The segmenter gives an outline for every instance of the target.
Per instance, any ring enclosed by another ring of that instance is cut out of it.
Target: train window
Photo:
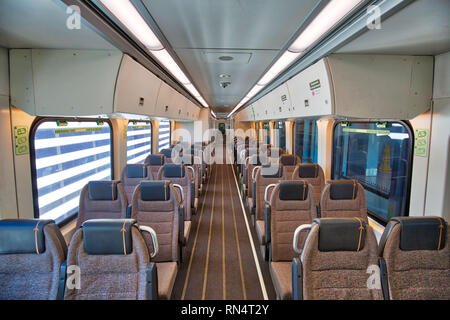
[[[262,130],[263,135],[262,137],[262,141],[267,144],[270,144],[270,126],[269,122],[265,122],[262,127],[263,131]]]
[[[35,213],[35,218],[46,219],[54,219],[58,224],[70,220],[78,211],[80,190],[91,180],[110,180],[112,176],[112,132],[110,124],[106,121],[87,120],[83,121],[42,119],[33,126],[31,138],[31,150]]]
[[[136,163],[143,163],[146,157],[151,154],[152,148],[152,126],[150,121],[145,122],[129,121],[127,129],[127,163],[133,164]]]
[[[275,122],[275,140],[277,143],[277,147],[285,149],[286,147],[286,132],[285,125],[284,121],[279,121]]]
[[[171,125],[171,124],[170,120],[160,120],[159,125],[159,151],[163,150],[161,149],[169,148],[170,146]]]
[[[407,216],[409,201],[410,169],[412,158],[412,141],[413,137],[408,125],[402,122],[338,122],[334,128],[333,163],[332,175],[333,179],[355,179],[362,184],[366,191],[366,199],[368,212],[384,222],[395,216]]]
[[[297,120],[295,123],[294,128],[295,150],[295,154],[301,158],[303,163],[317,163],[318,149],[318,129],[316,120]]]

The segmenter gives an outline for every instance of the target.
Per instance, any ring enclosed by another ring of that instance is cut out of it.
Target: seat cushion
[[[292,262],[270,262],[269,267],[273,283],[277,294],[277,298],[281,300],[288,300],[292,299]]]
[[[257,236],[260,243],[261,244],[265,244],[265,221],[263,220],[256,220],[256,226],[255,224]]]
[[[184,240],[187,245],[187,243],[189,238],[191,227],[191,221],[184,221]]]
[[[162,262],[160,263],[156,263],[157,268],[158,284],[158,298],[162,300],[168,300],[170,299],[174,283],[176,278],[177,272],[177,262]]]

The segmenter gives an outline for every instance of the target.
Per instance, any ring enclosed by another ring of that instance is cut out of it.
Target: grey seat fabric
[[[293,280],[296,285],[300,281],[299,288],[293,287],[294,297],[297,296],[297,291],[301,291],[304,300],[378,300],[383,299],[382,291],[379,285],[381,279],[377,273],[372,274],[374,286],[368,286],[369,271],[371,267],[376,267],[378,263],[377,250],[377,242],[373,230],[363,219],[355,217],[353,218],[329,218],[315,219],[305,240],[300,259],[294,259],[292,271],[302,268],[302,280],[294,273]]]
[[[158,282],[158,299],[170,299],[178,268],[180,244],[180,228],[179,223],[183,223],[180,219],[179,210],[181,204],[181,196],[169,181],[151,181],[149,182],[143,182],[137,187],[133,196],[132,209],[132,213],[131,217],[137,221],[140,226],[148,226],[154,229],[158,238],[159,252],[153,261],[157,262]],[[151,252],[153,251],[153,245],[150,237],[144,233],[144,238]]]
[[[309,224],[317,217],[314,198],[314,193],[312,190],[312,186],[305,181],[282,181],[275,186],[271,194],[270,201],[270,225],[265,227],[271,231],[267,236],[266,242],[270,242],[271,251],[270,258],[269,267],[277,297],[282,300],[287,300],[292,298],[292,288],[291,267],[292,259],[297,256],[292,246],[295,229],[300,225]],[[299,236],[299,244],[303,243],[306,231]]]
[[[74,265],[79,267],[80,275],[80,287],[66,285],[65,300],[120,300],[135,299],[142,300],[147,299],[148,289],[147,272],[151,262],[148,248],[142,235],[133,219],[101,219],[99,220],[89,220],[84,222],[81,228],[76,231],[69,246],[67,262],[68,267]]]
[[[121,183],[125,192],[127,199],[127,203],[131,204],[134,191],[137,185],[143,180],[151,180],[152,178],[151,174],[148,169],[147,165],[143,164],[129,164],[122,170],[121,179]]]
[[[387,275],[386,281],[382,283],[386,299],[399,300],[450,300],[450,244],[446,221],[439,217],[395,217],[389,221],[380,240],[379,251],[382,273],[384,268]]]
[[[298,164],[293,171],[290,179],[295,180],[304,180],[311,184],[313,188],[313,191],[315,195],[315,205],[317,206],[319,203],[321,198],[321,194],[325,183],[323,170],[319,164],[310,163],[306,164]]]
[[[57,299],[59,288],[59,277],[61,264],[65,261],[67,252],[67,247],[63,237],[59,229],[52,220],[25,219],[21,220],[0,220],[0,300],[53,300]]]
[[[327,182],[322,191],[320,202],[320,217],[324,218],[333,217],[339,218],[352,217],[359,217],[368,222],[367,213],[365,191],[361,184],[353,180],[332,180]]]
[[[120,181],[90,181],[82,190],[80,196],[80,200],[78,216],[76,226],[77,230],[86,220],[93,219],[115,218],[120,219],[126,218],[126,215],[128,203],[124,190]]]
[[[166,164],[160,168],[158,175],[158,180],[168,180],[173,184],[177,184],[181,186],[183,190],[183,194],[184,220],[184,238],[183,243],[187,243],[189,238],[191,227],[191,179],[190,175],[183,164]]]
[[[280,181],[286,180],[286,173],[283,165],[277,164],[278,171],[274,173],[274,169],[269,165],[258,167],[255,174],[254,192],[255,210],[255,227],[257,236],[260,243],[262,245],[266,244],[265,235],[265,203],[264,199],[265,191],[266,187],[270,184],[277,183]]]
[[[147,167],[149,170],[149,175],[151,175],[152,180],[157,180],[157,177],[160,167],[164,165],[165,163],[165,156],[162,154],[152,154],[154,155],[150,155],[145,159],[144,163]]]

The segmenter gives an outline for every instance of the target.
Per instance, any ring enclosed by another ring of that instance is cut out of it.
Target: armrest
[[[266,245],[270,243],[271,241],[271,208],[270,204],[266,204],[265,207],[265,235]]]
[[[379,258],[380,276],[381,284],[384,300],[390,300],[389,290],[389,286],[387,274],[387,270],[386,261],[384,260],[385,259],[381,257]]]
[[[148,226],[139,226],[139,229],[142,231],[147,232],[149,233],[152,240],[153,246],[153,252],[150,256],[150,258],[154,258],[159,252],[159,246],[156,233],[153,228],[152,228]]]
[[[273,188],[277,185],[275,184],[270,184],[266,187],[265,191],[264,200],[266,204],[270,206],[270,203],[269,198],[271,194],[272,193],[268,193],[271,191],[269,190]]]
[[[311,228],[311,224],[303,224],[296,228],[293,239],[293,249],[296,253],[300,255],[302,251],[302,248],[299,248],[298,245],[298,239],[300,235],[300,233],[304,230],[310,229]]]
[[[295,300],[303,300],[303,275],[302,264],[301,260],[297,257],[293,259],[292,264],[292,299]]]
[[[146,269],[146,280],[147,288],[146,292],[147,292],[146,296],[147,300],[157,300],[158,298],[158,285],[157,268],[156,263],[150,262]]]

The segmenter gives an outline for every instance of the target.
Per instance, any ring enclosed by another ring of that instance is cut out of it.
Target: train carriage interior
[[[264,314],[274,316],[276,300],[450,300],[450,244],[448,226],[450,213],[450,0],[0,0],[0,300],[175,300],[185,304],[199,300],[234,301],[233,307],[218,305],[213,317],[231,315],[249,299]],[[190,304],[174,308],[177,317],[203,311]]]

